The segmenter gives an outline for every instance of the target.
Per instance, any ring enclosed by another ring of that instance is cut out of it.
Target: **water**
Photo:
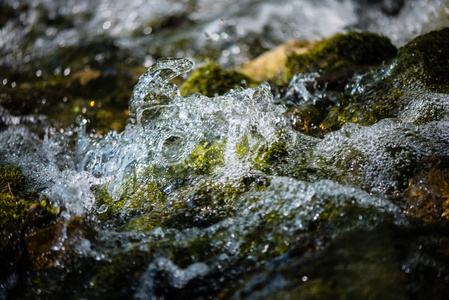
[[[288,40],[314,40],[350,29],[366,30],[386,35],[399,47],[413,38],[428,31],[448,26],[447,14],[448,0],[416,1],[353,1],[349,0],[291,1],[219,1],[202,0],[174,1],[158,0],[148,1],[134,0],[125,2],[112,0],[104,0],[93,3],[81,0],[64,2],[56,1],[11,1],[3,2],[4,9],[11,12],[1,26],[0,55],[0,65],[23,69],[27,68],[43,77],[48,73],[62,73],[70,66],[73,73],[74,67],[64,54],[64,49],[80,45],[90,45],[92,56],[84,56],[88,61],[75,63],[85,66],[90,66],[107,61],[112,52],[118,52],[119,58],[129,64],[144,64],[147,68],[158,58],[166,56],[193,57],[199,61],[207,57],[218,61],[224,65],[238,65]],[[48,53],[53,53],[58,59],[47,62]],[[108,47],[98,47],[98,40],[109,43]],[[390,9],[396,4],[399,10]],[[48,70],[48,63],[54,69]]]
[[[112,131],[104,137],[89,136],[85,130],[86,120],[79,118],[80,127],[56,132],[48,128],[42,136],[4,112],[4,119],[9,120],[8,129],[1,132],[2,152],[2,162],[21,166],[33,185],[62,210],[61,221],[65,233],[50,244],[54,255],[49,258],[57,269],[53,276],[45,268],[37,271],[43,279],[31,285],[27,292],[32,294],[44,287],[44,295],[64,295],[75,288],[77,280],[67,273],[74,271],[73,262],[95,265],[96,272],[82,293],[92,296],[112,288],[102,277],[107,268],[115,268],[119,256],[144,255],[140,264],[134,265],[126,260],[114,280],[121,278],[129,271],[139,275],[122,288],[127,295],[139,299],[150,299],[159,295],[176,295],[180,291],[187,291],[193,295],[214,294],[219,288],[229,295],[233,294],[226,282],[235,282],[235,278],[262,268],[277,256],[290,262],[288,251],[302,245],[302,239],[311,239],[318,249],[326,249],[328,242],[355,231],[370,231],[385,223],[401,228],[408,224],[400,208],[392,200],[404,190],[406,182],[404,171],[420,159],[434,155],[445,155],[449,148],[449,138],[445,130],[448,118],[448,110],[439,111],[441,120],[417,125],[410,122],[425,113],[424,101],[447,103],[447,94],[427,94],[417,98],[396,119],[385,119],[371,126],[348,124],[321,139],[306,136],[291,129],[284,116],[285,106],[276,103],[267,83],[253,88],[232,90],[224,95],[211,98],[198,94],[181,97],[176,86],[168,81],[193,67],[193,63],[185,59],[168,58],[159,61],[141,76],[130,101],[130,117],[124,132],[118,133]],[[73,223],[78,216],[95,225],[93,237],[84,227],[74,232]],[[267,295],[293,283],[282,276],[275,281],[281,286],[267,287]],[[96,192],[103,188],[111,198],[102,198]],[[65,289],[60,290],[44,278],[55,281]]]
[[[35,255],[29,258],[34,267],[1,277],[0,298],[78,298],[108,297],[144,299],[217,298],[257,299],[264,298],[307,299],[317,294],[332,297],[361,299],[371,297],[401,299],[411,295],[421,298],[445,295],[449,274],[446,252],[449,245],[444,225],[415,226],[405,215],[401,198],[416,165],[429,158],[447,156],[449,145],[447,127],[449,119],[448,96],[411,85],[406,96],[407,103],[394,118],[387,118],[368,126],[349,123],[319,139],[294,131],[285,115],[285,102],[272,96],[268,83],[246,89],[238,88],[216,98],[196,94],[182,97],[172,79],[194,68],[193,61],[182,58],[165,58],[157,61],[158,47],[167,46],[165,53],[200,56],[196,49],[208,49],[223,64],[238,64],[256,54],[245,42],[254,35],[267,37],[261,50],[291,38],[312,39],[350,28],[372,29],[387,34],[398,46],[433,26],[447,25],[441,15],[446,5],[445,1],[410,1],[394,16],[379,5],[349,1],[267,1],[220,2],[202,1],[128,1],[72,2],[68,5],[53,1],[7,2],[18,11],[18,19],[7,19],[2,26],[2,66],[22,66],[58,49],[101,38],[110,39],[124,54],[133,53],[128,59],[145,63],[149,69],[139,79],[129,103],[129,118],[123,132],[111,131],[103,136],[92,134],[87,130],[88,120],[80,117],[76,126],[55,129],[44,115],[16,116],[1,108],[0,163],[20,166],[29,181],[29,188],[38,192],[61,211],[56,225],[27,235],[26,242]],[[317,74],[307,74],[291,80],[288,97],[300,93],[303,97],[294,105],[313,104],[323,94],[307,92],[305,85]],[[356,76],[352,84],[354,94],[368,87],[373,77]],[[193,22],[194,28],[167,30],[169,19],[175,25]],[[18,51],[25,39],[31,41],[24,51]],[[93,59],[100,62],[105,59],[102,51]],[[180,40],[190,40],[184,47],[176,46]],[[38,30],[37,38],[31,38],[31,28]],[[244,14],[250,7],[255,16]],[[50,23],[40,27],[43,17]],[[386,73],[396,66],[385,66]]]

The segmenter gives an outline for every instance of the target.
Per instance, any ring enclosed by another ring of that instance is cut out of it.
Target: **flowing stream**
[[[349,123],[319,139],[293,130],[285,114],[286,105],[274,97],[267,82],[252,88],[237,88],[219,96],[209,97],[199,94],[181,96],[173,79],[194,69],[194,61],[184,58],[154,59],[163,43],[168,43],[167,54],[200,58],[197,47],[217,51],[219,62],[237,65],[252,56],[243,36],[261,36],[267,30],[267,48],[290,37],[308,39],[329,35],[347,28],[374,29],[389,36],[398,45],[403,45],[413,37],[447,21],[440,18],[443,1],[407,1],[397,15],[367,1],[368,11],[354,1],[270,1],[242,1],[237,5],[227,1],[148,1],[108,1],[92,3],[85,1],[68,1],[74,5],[67,6],[58,1],[11,1],[10,6],[26,5],[22,12],[28,21],[6,23],[2,28],[0,65],[16,67],[54,47],[73,45],[101,36],[115,39],[117,47],[137,53],[131,58],[143,61],[149,67],[135,86],[129,104],[129,117],[123,132],[112,131],[102,136],[88,133],[88,120],[79,116],[76,127],[57,129],[48,125],[45,117],[38,115],[16,116],[1,107],[0,162],[20,167],[31,186],[61,211],[59,223],[53,230],[41,257],[32,262],[40,265],[21,279],[13,274],[0,283],[0,298],[8,299],[8,292],[19,286],[18,298],[68,298],[193,299],[225,298],[246,299],[314,299],[317,294],[341,299],[369,297],[406,300],[430,283],[424,279],[417,288],[409,285],[422,274],[433,276],[436,299],[440,299],[449,280],[447,256],[439,256],[431,251],[448,244],[446,229],[410,225],[398,200],[408,185],[409,176],[418,162],[433,156],[446,156],[449,152],[449,95],[410,86],[409,100],[395,118],[385,118],[370,126]],[[157,30],[158,19],[166,18],[166,14],[177,16],[187,13],[197,26],[194,32]],[[71,25],[82,21],[81,28],[40,27],[35,24],[50,10],[49,18],[77,16]],[[38,36],[25,51],[19,51],[15,39],[31,28],[37,28]],[[309,74],[302,81],[295,77],[290,84],[290,90],[303,91]],[[351,82],[355,90],[367,88],[363,75],[356,75]],[[383,67],[383,77],[396,66],[395,61]],[[243,12],[250,7],[256,12],[257,22]],[[183,50],[176,47],[181,37],[190,41]],[[155,20],[152,24],[141,25],[148,19]]]

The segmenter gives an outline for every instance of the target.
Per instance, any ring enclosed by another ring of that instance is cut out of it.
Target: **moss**
[[[445,49],[449,49],[449,28],[439,31],[435,31],[419,37],[415,39],[400,49],[395,60],[389,65],[355,76],[347,86],[345,92],[338,102],[331,110],[320,126],[322,130],[329,131],[336,130],[346,123],[351,122],[367,125],[375,123],[384,118],[396,117],[412,101],[421,96],[420,92],[427,91],[449,93],[449,86],[448,67],[449,57]],[[430,114],[430,118],[417,118],[423,122],[431,121],[434,114]]]
[[[281,162],[285,160],[289,155],[288,149],[287,142],[283,140],[279,140],[271,145],[263,146],[258,149],[256,154],[252,161],[255,168],[264,172],[268,174],[277,174],[277,169]]]
[[[11,166],[0,166],[0,256],[2,259],[0,262],[0,281],[6,280],[12,274],[19,274],[25,270],[29,269],[29,259],[24,238],[29,233],[40,228],[47,226],[55,220],[59,212],[57,208],[53,206],[44,198],[40,199],[37,193],[32,191],[28,190],[26,178],[23,176],[19,168]]]
[[[406,45],[399,49],[397,67],[393,70],[393,74],[398,76],[402,73],[408,74],[404,79],[404,84],[409,85],[416,81],[422,82],[426,88],[432,91],[444,93],[449,93],[449,27],[438,31],[434,31],[416,38]]]
[[[449,220],[449,161],[447,157],[441,157],[433,156],[417,163],[414,174],[409,179],[407,188],[402,195],[404,202],[405,213],[414,221],[430,223],[447,223]]]
[[[1,230],[0,235],[0,244],[2,248],[7,243],[11,235],[21,234],[33,228],[35,224],[40,225],[47,222],[53,216],[58,213],[57,209],[51,205],[49,205],[45,199],[39,199],[37,193],[27,190],[26,181],[19,168],[12,166],[0,166],[0,226]]]
[[[294,54],[288,57],[286,65],[289,71],[288,76],[290,78],[299,71],[308,72],[314,72],[318,71],[324,74],[333,73],[347,69],[360,69],[370,66],[379,65],[383,62],[392,59],[396,54],[397,50],[387,38],[371,33],[366,32],[362,33],[354,32],[350,32],[345,34],[338,34],[328,39],[316,43],[309,51],[304,54]]]
[[[213,62],[209,62],[208,64],[194,71],[184,83],[180,87],[181,94],[184,95],[195,93],[199,93],[209,97],[211,97],[224,94],[230,90],[241,86],[244,87],[251,87],[256,85],[257,83],[245,75],[236,71],[231,70],[229,71],[223,69],[217,64]]]
[[[136,180],[135,178],[128,178],[123,180],[119,190],[115,192],[120,195],[118,199],[114,199],[107,191],[107,186],[98,186],[93,189],[96,197],[96,201],[98,216],[101,221],[111,221],[117,225],[123,224],[133,216],[142,214],[152,209],[152,207],[164,202],[166,195],[161,191],[162,187],[161,183],[153,182],[149,180],[143,181]]]
[[[207,180],[205,176],[213,176],[224,163],[224,153],[227,140],[210,143],[206,142],[196,146],[184,160],[177,164],[165,166],[142,166],[139,171],[135,170],[123,179],[114,191],[117,199],[113,199],[108,190],[108,185],[95,187],[96,203],[99,212],[98,216],[100,220],[106,222],[110,221],[119,226],[123,225],[123,230],[132,230],[147,231],[159,226],[168,227],[203,226],[220,220],[232,213],[227,205],[235,195],[254,185],[260,186],[260,182],[255,184],[250,180],[244,180],[240,183],[225,185],[216,184]],[[214,213],[208,213],[207,207],[215,207]],[[185,197],[190,198],[186,202]]]
[[[180,172],[168,176],[163,180],[153,179],[158,177],[157,172],[163,172],[163,176],[176,170],[176,166],[171,166],[167,169],[159,170],[149,167],[138,175],[127,177],[119,184],[119,188],[114,191],[118,198],[114,200],[108,191],[108,186],[99,186],[95,188],[97,211],[98,218],[105,224],[112,224],[123,231],[137,231],[144,232],[149,231],[157,227],[183,229],[194,227],[204,228],[216,223],[234,214],[238,205],[238,200],[241,195],[251,190],[256,191],[263,189],[267,184],[266,180],[260,176],[250,174],[240,179],[224,183],[216,182],[212,178],[204,177],[211,169],[200,160],[194,160],[199,152],[183,163],[178,165]],[[209,155],[209,151],[215,151],[211,145],[204,154]],[[205,145],[200,145],[201,151],[204,150]]]
[[[372,228],[390,218],[392,222],[392,216],[390,216],[384,212],[373,206],[362,206],[349,202],[342,204],[331,202],[324,205],[321,210],[314,219],[314,220],[309,223],[309,229],[314,230],[318,230],[322,233],[328,232],[334,234],[351,231],[355,228],[359,230],[368,229]]]
[[[212,144],[208,142],[197,146],[192,150],[188,158],[181,163],[182,167],[190,168],[194,170],[196,174],[206,174],[210,175],[214,173],[215,170],[224,164],[224,153],[227,140],[226,139],[222,141],[217,141]]]
[[[164,200],[152,203],[150,210],[143,210],[143,213],[135,215],[126,223],[122,226],[122,230],[135,230],[145,232],[153,229],[156,227],[169,228],[173,228],[181,230],[192,227],[205,228],[222,220],[233,215],[236,209],[236,203],[241,195],[251,189],[253,185],[246,185],[245,182],[236,182],[225,184],[202,178],[200,178],[183,187],[176,189],[165,196]]]
[[[306,134],[319,137],[330,131],[337,129],[346,122],[357,122],[363,124],[371,124],[377,120],[380,113],[389,111],[392,106],[384,105],[378,109],[364,109],[355,104],[346,108],[349,96],[343,93],[347,84],[356,72],[361,72],[390,60],[396,55],[397,50],[387,38],[371,33],[364,33],[350,32],[345,34],[338,34],[326,40],[318,42],[311,46],[308,52],[300,54],[294,54],[288,57],[286,65],[289,72],[286,76],[288,80],[299,72],[309,73],[318,71],[319,75],[314,81],[307,84],[306,88],[313,91],[314,101],[302,107],[293,108],[293,114],[290,110],[289,117],[294,117],[293,128]],[[376,72],[376,76],[372,76],[372,81],[377,80],[378,76]],[[329,95],[333,99],[327,99],[325,95]],[[351,90],[346,87],[346,91]],[[344,112],[341,107],[345,107]]]
[[[25,179],[22,175],[20,169],[16,167],[7,165],[8,166],[0,166],[0,190],[1,194],[16,191],[14,192],[23,191],[25,183]]]

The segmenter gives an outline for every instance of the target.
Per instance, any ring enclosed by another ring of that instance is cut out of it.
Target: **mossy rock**
[[[12,166],[0,166],[0,226],[1,230],[0,243],[2,247],[8,242],[9,237],[17,232],[27,231],[33,228],[35,224],[40,225],[51,220],[58,211],[55,207],[49,205],[45,199],[40,199],[36,192],[28,190],[25,177],[22,174],[19,168]]]
[[[425,88],[434,92],[449,93],[449,27],[438,31],[434,31],[416,38],[406,45],[399,49],[396,66],[392,71],[392,76],[399,76],[404,72],[407,76],[404,77],[404,85],[408,85],[412,84],[416,81],[424,84]]]
[[[84,241],[90,241],[94,239],[95,233],[92,228],[80,217],[73,217],[69,220],[60,222],[34,231],[25,236],[25,241],[29,258],[32,263],[35,270],[47,268],[63,266],[67,262],[76,257],[77,252],[82,251]]]
[[[69,77],[59,76],[54,76],[45,80],[21,84],[15,87],[4,86],[0,88],[0,104],[14,115],[21,115],[38,114],[48,116],[47,120],[51,125],[64,128],[75,123],[77,116],[81,115],[90,120],[87,130],[95,130],[101,133],[106,133],[112,129],[119,131],[123,131],[128,114],[128,101],[132,91],[133,79],[125,74],[110,76],[95,70],[89,70],[76,73]]]
[[[209,97],[211,97],[224,94],[230,90],[239,87],[252,87],[258,84],[257,82],[239,72],[232,70],[225,70],[217,64],[213,62],[210,62],[194,71],[180,87],[180,91],[183,96],[194,93],[199,93]]]
[[[407,189],[403,192],[402,196],[405,202],[405,213],[411,218],[420,222],[433,223],[447,223],[449,220],[449,159],[446,157],[439,157],[433,156],[418,163],[415,173],[409,180]]]
[[[0,257],[2,258],[0,262],[0,281],[6,280],[13,274],[18,274],[24,270],[28,269],[28,255],[24,239],[25,235],[33,231],[51,224],[56,220],[59,210],[44,199],[40,198],[36,192],[29,190],[26,179],[22,174],[19,168],[12,166],[0,166]]]
[[[286,64],[289,71],[287,74],[287,79],[293,77],[294,74],[300,71],[305,72],[319,72],[322,74],[330,74],[350,69],[355,70],[378,65],[393,58],[396,54],[397,50],[391,43],[388,38],[372,33],[365,32],[361,33],[357,32],[350,32],[345,34],[338,34],[328,39],[318,42],[307,52],[303,54],[294,54],[288,57]]]
[[[104,135],[111,130],[123,131],[128,114],[128,102],[131,96],[133,87],[140,75],[146,69],[133,62],[125,63],[127,54],[114,45],[112,41],[106,40],[98,42],[62,48],[52,55],[30,63],[20,68],[4,68],[0,66],[0,72],[7,81],[7,84],[0,84],[0,105],[6,109],[13,115],[23,116],[33,114],[45,115],[51,126],[63,128],[74,124],[77,116],[81,115],[90,120],[87,129]]]
[[[168,183],[164,186],[153,183],[148,183],[147,187],[139,187],[129,195],[114,201],[104,188],[97,191],[97,205],[100,209],[99,219],[107,224],[113,223],[122,231],[131,231],[146,232],[158,227],[182,230],[193,227],[202,228],[207,227],[233,215],[238,205],[238,200],[241,195],[251,190],[261,190],[263,183],[249,176],[240,180],[225,184],[201,177],[182,183],[178,186],[174,183]]]
[[[371,125],[384,118],[396,117],[412,101],[422,96],[423,92],[430,92],[449,93],[449,27],[443,30],[431,32],[415,39],[400,49],[396,58],[391,64],[378,69],[371,70],[365,73],[356,75],[348,85],[345,92],[338,102],[331,110],[320,126],[324,130],[335,130],[348,122],[358,123],[364,125]],[[433,121],[431,119],[427,119],[423,122]]]
[[[367,33],[350,32],[345,34],[338,34],[326,40],[321,41],[309,46],[309,50],[305,53],[289,55],[286,64],[288,71],[285,79],[289,81],[291,86],[284,101],[296,103],[301,103],[302,107],[294,107],[289,116],[292,120],[293,129],[312,136],[321,137],[330,130],[327,124],[332,123],[340,124],[340,120],[344,119],[345,115],[334,116],[334,112],[340,109],[341,104],[337,102],[337,107],[334,107],[336,101],[341,98],[347,84],[356,72],[361,72],[390,60],[396,55],[397,50],[388,39],[373,33]],[[316,74],[315,78],[304,83],[312,98],[307,101],[301,100],[302,95],[294,91],[295,86],[290,79],[296,74],[295,79],[309,78],[311,74]],[[332,129],[339,127],[332,125]],[[366,120],[358,120],[362,123]],[[326,124],[319,127],[322,123]]]

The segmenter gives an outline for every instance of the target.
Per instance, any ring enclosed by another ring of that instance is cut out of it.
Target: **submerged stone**
[[[24,239],[26,244],[29,259],[36,270],[55,267],[62,267],[70,261],[71,257],[75,257],[78,253],[90,250],[90,240],[93,240],[93,231],[85,223],[82,218],[73,218],[67,222],[63,221],[58,223],[32,232],[26,235]]]

